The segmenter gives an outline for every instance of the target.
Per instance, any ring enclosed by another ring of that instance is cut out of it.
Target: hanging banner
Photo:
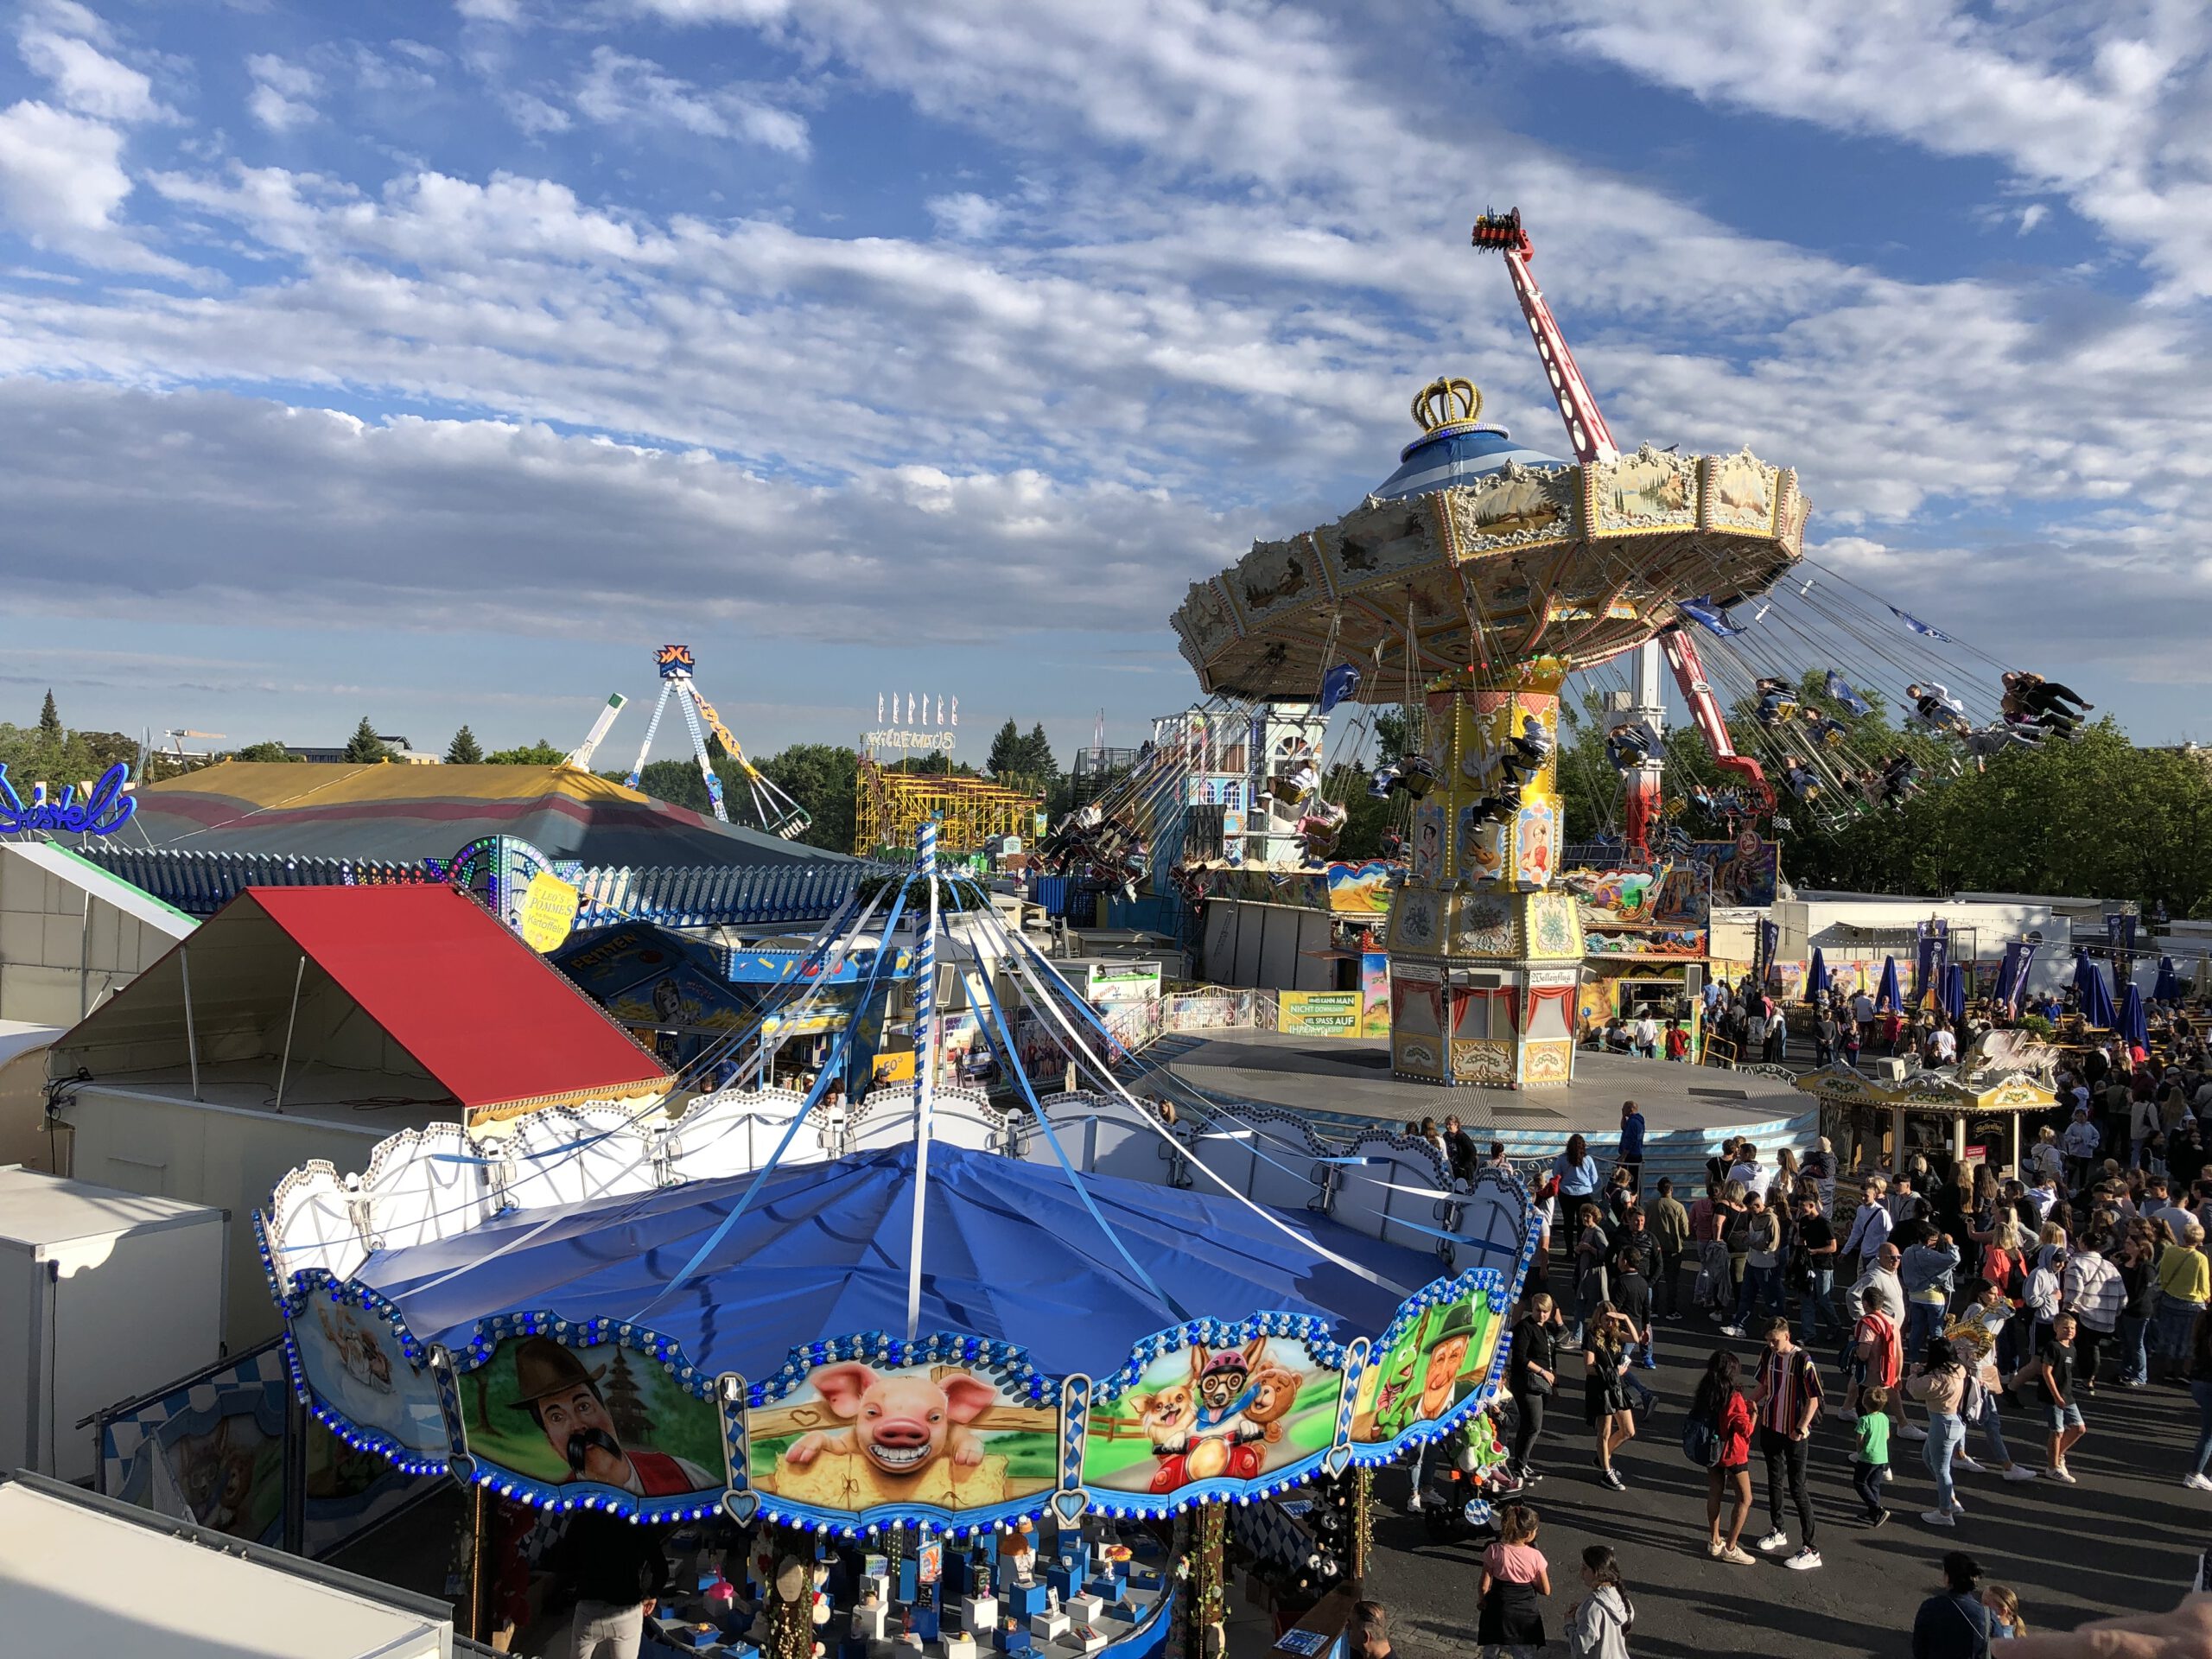
[[[1281,1033],[1315,1036],[1357,1038],[1363,1034],[1364,1020],[1363,992],[1283,991],[1277,994],[1277,1031]]]
[[[1102,1384],[1091,1408],[1083,1452],[1083,1484],[1112,1504],[1133,1496],[1160,1498],[1214,1481],[1234,1486],[1283,1473],[1323,1457],[1333,1442],[1344,1380],[1334,1355],[1292,1337],[1218,1332],[1212,1342],[1195,1339],[1195,1326],[1146,1343],[1140,1351],[1149,1355],[1134,1382],[1126,1381],[1109,1397]]]
[[[1913,1007],[1929,1007],[1940,992],[1948,964],[1948,921],[1933,918],[1916,924],[1915,957],[1910,1001]]]
[[[854,1357],[812,1366],[779,1395],[754,1405],[748,1413],[749,1481],[774,1514],[866,1524],[960,1515],[970,1519],[1030,1508],[1056,1487],[1060,1439],[1058,1409],[1025,1380],[1032,1374],[1016,1362],[982,1363],[871,1363]],[[860,1338],[836,1344],[857,1353],[877,1351],[877,1338]],[[964,1360],[975,1340],[954,1338],[952,1351]]]
[[[2108,947],[2113,959],[2116,993],[2132,982],[2133,956],[2139,918],[2133,913],[2109,912],[2103,917]]]
[[[595,1488],[652,1499],[722,1491],[722,1418],[715,1402],[680,1384],[661,1363],[618,1341],[576,1348],[542,1334],[503,1339],[482,1364],[455,1375],[468,1452],[543,1488],[571,1488],[580,1496]]]
[[[2033,941],[2014,941],[2006,944],[1994,988],[1994,999],[2010,1016],[2017,1017],[2024,993],[2036,946]]]
[[[531,875],[521,899],[517,928],[524,942],[541,955],[550,953],[568,939],[581,904],[579,888],[545,870]]]
[[[1498,1357],[1509,1294],[1503,1279],[1495,1269],[1477,1269],[1448,1284],[1431,1287],[1402,1309],[1376,1347],[1375,1356],[1359,1379],[1350,1433],[1353,1443],[1393,1443],[1414,1428],[1429,1427],[1465,1413],[1463,1408],[1484,1395]]]

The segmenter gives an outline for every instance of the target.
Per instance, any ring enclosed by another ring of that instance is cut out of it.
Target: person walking
[[[2168,1381],[2184,1378],[2191,1358],[2196,1325],[2212,1296],[2212,1261],[2206,1256],[2204,1228],[2192,1216],[2176,1230],[2177,1243],[2166,1247],[2158,1260],[2159,1299],[2156,1344],[2158,1353],[2166,1359]]]
[[[1608,1546],[1592,1543],[1582,1552],[1580,1576],[1587,1594],[1569,1607],[1566,1630],[1571,1659],[1630,1659],[1627,1639],[1634,1626],[1635,1611],[1624,1592],[1616,1553]]]
[[[2126,1304],[2126,1288],[2118,1266],[2108,1258],[2114,1243],[2108,1233],[2098,1232],[2081,1237],[2062,1277],[2062,1306],[2076,1316],[2079,1362],[2075,1377],[2085,1395],[2094,1396],[2101,1354],[2107,1343],[2114,1337]]]
[[[1713,1352],[1690,1404],[1690,1419],[1709,1425],[1717,1445],[1717,1460],[1707,1468],[1707,1556],[1738,1565],[1753,1565],[1757,1558],[1740,1547],[1740,1538],[1752,1507],[1753,1496],[1750,1471],[1751,1446],[1755,1426],[1752,1411],[1739,1389],[1740,1363],[1732,1351],[1722,1348]],[[1732,1511],[1725,1540],[1720,1519],[1725,1500],[1732,1499]]]
[[[1879,1527],[1890,1519],[1890,1512],[1881,1502],[1879,1486],[1889,1477],[1889,1389],[1878,1383],[1868,1385],[1861,1393],[1862,1406],[1854,1426],[1853,1488],[1866,1507],[1868,1529]]]
[[[1904,1341],[1907,1354],[1918,1355],[1924,1351],[1929,1341],[1942,1332],[1961,1254],[1949,1234],[1936,1234],[1904,1250],[1898,1273],[1906,1295],[1908,1310]]]
[[[1732,1320],[1722,1327],[1724,1335],[1744,1337],[1751,1316],[1763,1307],[1769,1313],[1778,1312],[1782,1300],[1779,1280],[1782,1231],[1778,1218],[1768,1211],[1765,1193],[1756,1189],[1747,1191],[1745,1229],[1745,1267]]]
[[[1632,1195],[1641,1197],[1641,1181],[1647,1126],[1644,1116],[1633,1100],[1624,1102],[1621,1112],[1617,1166],[1629,1175],[1628,1186]]]
[[[2062,1311],[2053,1319],[2049,1333],[2039,1341],[2032,1364],[2037,1396],[2044,1412],[2048,1430],[2046,1476],[2067,1484],[2076,1484],[2066,1463],[2069,1452],[2086,1433],[2085,1419],[2075,1395],[2076,1319],[2072,1313]]]
[[[2181,1483],[2192,1490],[2212,1491],[2212,1475],[2208,1475],[2208,1465],[2212,1465],[2212,1316],[2200,1311],[2191,1337],[2190,1355],[2186,1363],[2186,1382],[2200,1416],[2191,1471]]]
[[[1823,1215],[1817,1193],[1807,1191],[1796,1199],[1797,1223],[1795,1235],[1793,1261],[1802,1293],[1802,1344],[1809,1349],[1816,1341],[1816,1324],[1831,1337],[1840,1335],[1842,1325],[1834,1302],[1834,1267],[1840,1252],[1834,1229]]]
[[[1774,1554],[1788,1548],[1789,1539],[1783,1525],[1783,1501],[1785,1484],[1799,1523],[1800,1548],[1783,1563],[1794,1571],[1816,1569],[1824,1563],[1816,1546],[1816,1523],[1806,1483],[1809,1434],[1821,1406],[1822,1394],[1817,1370],[1809,1355],[1795,1346],[1787,1319],[1777,1317],[1768,1322],[1753,1404],[1759,1448],[1767,1463],[1771,1529],[1757,1546],[1762,1553]]]
[[[1926,1599],[1916,1613],[1911,1637],[1911,1659],[1989,1659],[1996,1624],[1980,1593],[1981,1567],[1963,1552],[1953,1551],[1942,1557],[1943,1590]]]
[[[1679,1279],[1691,1237],[1689,1212],[1675,1197],[1672,1178],[1662,1176],[1656,1181],[1655,1192],[1642,1200],[1647,1232],[1658,1256],[1658,1277],[1653,1281],[1655,1315],[1672,1322],[1681,1320]]]
[[[1542,1428],[1547,1404],[1557,1394],[1557,1343],[1562,1320],[1551,1295],[1540,1290],[1525,1300],[1523,1313],[1513,1331],[1506,1384],[1517,1412],[1513,1439],[1507,1471],[1524,1490],[1541,1478],[1534,1472],[1531,1453]]]
[[[1890,1236],[1894,1224],[1885,1203],[1887,1183],[1880,1175],[1870,1175],[1864,1184],[1862,1198],[1848,1231],[1840,1255],[1840,1266],[1854,1281],[1868,1268]]]
[[[1521,1503],[1504,1509],[1498,1539],[1484,1552],[1479,1585],[1478,1641],[1484,1656],[1503,1656],[1505,1659],[1536,1659],[1548,1639],[1540,1600],[1551,1593],[1548,1561],[1535,1545],[1540,1519],[1533,1507]]]
[[[1968,1376],[1950,1344],[1937,1337],[1927,1344],[1924,1357],[1909,1374],[1905,1386],[1908,1395],[1924,1402],[1929,1427],[1922,1453],[1936,1486],[1936,1504],[1921,1518],[1932,1526],[1950,1528],[1963,1509],[1956,1500],[1950,1465],[1964,1441],[1964,1423],[1961,1410]]]
[[[1596,1465],[1602,1481],[1615,1491],[1625,1490],[1626,1481],[1612,1463],[1614,1454],[1635,1434],[1635,1427],[1626,1379],[1627,1344],[1632,1335],[1632,1326],[1608,1303],[1600,1303],[1589,1321],[1582,1354],[1586,1368],[1586,1421],[1597,1436]]]

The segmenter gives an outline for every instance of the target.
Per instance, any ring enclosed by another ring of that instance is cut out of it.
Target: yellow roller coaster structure
[[[918,825],[934,817],[939,822],[939,848],[949,853],[978,852],[987,840],[1001,836],[1016,836],[1027,842],[1036,836],[1036,815],[1043,809],[1042,797],[975,777],[887,769],[864,753],[857,764],[855,854],[863,855],[912,846]]]

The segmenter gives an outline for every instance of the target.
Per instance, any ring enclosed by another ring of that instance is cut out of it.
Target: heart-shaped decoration
[[[1065,1491],[1053,1494],[1051,1506],[1062,1525],[1073,1525],[1088,1506],[1087,1496],[1082,1491]]]
[[[759,1492],[750,1489],[726,1492],[722,1505],[732,1520],[741,1525],[749,1523],[758,1513],[760,1503]]]
[[[1338,1446],[1331,1447],[1323,1458],[1322,1465],[1328,1475],[1332,1478],[1341,1475],[1350,1461],[1351,1454],[1349,1446]]]

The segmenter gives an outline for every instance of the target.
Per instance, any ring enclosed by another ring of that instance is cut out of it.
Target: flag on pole
[[[877,713],[876,719],[879,725],[882,724],[885,715],[885,702],[883,694],[879,693],[877,702]]]
[[[1872,714],[1872,707],[1840,674],[1832,669],[1826,671],[1824,683],[1827,694],[1853,715],[1863,717]]]
[[[950,700],[950,724],[956,728],[957,724],[957,698],[955,695]]]
[[[1942,643],[1953,644],[1957,643],[1952,637],[1894,606],[1890,606],[1888,609],[1911,631]]]

